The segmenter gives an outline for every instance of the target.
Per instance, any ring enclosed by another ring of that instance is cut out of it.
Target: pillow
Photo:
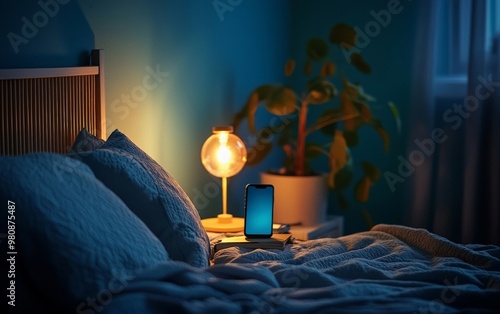
[[[0,195],[4,217],[13,216],[12,220],[15,224],[15,255],[17,271],[29,277],[38,294],[45,300],[59,307],[74,309],[79,306],[83,309],[87,306],[86,302],[87,298],[94,298],[104,291],[103,298],[108,298],[110,287],[118,282],[125,283],[138,273],[167,261],[169,257],[161,244],[141,220],[136,217],[116,195],[97,179],[86,165],[77,160],[60,155],[45,153],[40,153],[14,157],[0,157]],[[13,202],[8,209],[8,201]],[[6,224],[0,228],[5,230]]]
[[[88,132],[87,128],[83,128],[78,134],[69,152],[70,153],[75,153],[94,150],[101,146],[105,143],[105,141],[99,138]]]
[[[76,157],[88,164],[95,174],[105,185],[119,196],[124,202],[149,228],[163,244],[171,259],[185,262],[196,267],[204,267],[209,266],[210,246],[207,234],[202,226],[199,214],[189,198],[176,181],[157,163],[122,133],[116,129],[103,145],[94,151],[79,153]]]

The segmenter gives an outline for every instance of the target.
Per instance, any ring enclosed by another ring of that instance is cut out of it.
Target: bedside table
[[[314,226],[306,226],[296,225],[290,227],[290,232],[295,240],[307,240],[323,238],[331,237],[333,238],[342,236],[344,228],[343,223],[344,221],[343,216],[328,216],[326,221],[324,223]]]

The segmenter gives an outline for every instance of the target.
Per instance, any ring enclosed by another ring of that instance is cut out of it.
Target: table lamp
[[[238,232],[243,230],[244,226],[244,219],[236,217],[227,213],[227,178],[236,175],[245,165],[247,158],[247,153],[246,148],[242,140],[237,136],[233,134],[233,126],[217,126],[212,128],[213,133],[205,142],[202,147],[201,154],[202,163],[207,171],[214,176],[222,178],[222,213],[215,218],[210,218],[202,219],[202,224],[206,231],[215,232]]]

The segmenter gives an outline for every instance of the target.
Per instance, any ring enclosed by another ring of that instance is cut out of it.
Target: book
[[[281,224],[273,223],[273,233],[280,233],[278,234],[285,233],[289,233],[290,227],[290,225],[286,224]]]
[[[267,249],[277,249],[284,250],[285,246],[291,239],[291,234],[274,234],[269,238],[248,238],[244,236],[240,236],[228,237],[223,239],[219,242],[215,244],[214,248],[214,252],[225,248],[237,246],[237,247],[250,248],[254,249],[258,248]]]
[[[320,224],[313,226],[292,225],[290,228],[290,232],[296,240],[307,240],[323,238],[330,237],[339,237],[343,235],[343,216],[329,216],[326,221]]]

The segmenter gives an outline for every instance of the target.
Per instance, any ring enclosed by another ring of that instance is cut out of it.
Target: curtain
[[[465,97],[448,103],[438,99],[436,88],[436,65],[444,57],[437,52],[436,34],[440,23],[438,14],[437,1],[425,1],[420,4],[420,17],[419,34],[416,39],[417,50],[413,70],[413,94],[410,112],[408,158],[419,149],[428,155],[424,162],[415,167],[414,173],[408,179],[407,190],[408,210],[408,226],[423,227],[457,242],[466,243],[483,243],[500,244],[500,71],[498,55],[487,49],[486,0],[471,1],[471,10],[468,66],[467,77],[467,93]]]
[[[417,28],[415,59],[413,69],[413,87],[410,107],[409,136],[410,139],[407,157],[412,150],[416,148],[412,139],[420,139],[422,135],[429,134],[434,124],[433,120],[435,103],[434,98],[434,86],[435,44],[436,39],[435,36],[437,4],[433,1],[423,1],[418,8],[419,10],[419,18]],[[433,159],[429,158],[424,163],[420,165],[409,179],[407,185],[408,189],[407,194],[410,196],[405,199],[410,201],[407,207],[410,209],[409,214],[409,220],[407,224],[417,227],[421,227],[432,230],[430,218],[432,217],[431,202],[431,190],[428,185],[432,180]]]

